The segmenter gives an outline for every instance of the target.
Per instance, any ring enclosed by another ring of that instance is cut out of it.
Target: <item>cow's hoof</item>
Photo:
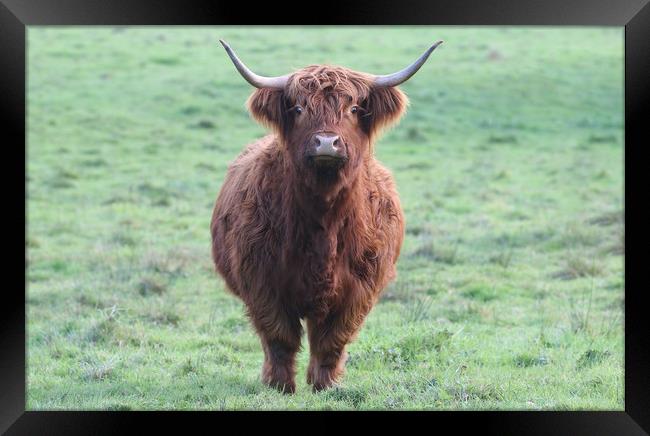
[[[280,392],[284,394],[294,394],[296,389],[295,382],[291,381],[289,382],[283,381],[285,382],[279,381],[268,381],[270,382],[265,382],[267,385],[278,390]]]
[[[312,358],[307,373],[307,383],[312,385],[314,393],[331,387],[337,383],[344,373],[345,367],[345,363],[347,359],[347,353],[343,353],[343,354],[335,365],[326,365],[320,364],[317,360]]]
[[[313,393],[315,393],[328,389],[332,387],[336,384],[334,381],[328,380],[329,381],[321,382],[323,383],[319,382],[313,384],[312,389]]]
[[[313,392],[317,392],[333,387],[337,382],[341,374],[339,372],[337,375],[335,368],[322,368],[322,366],[319,370],[312,373],[311,377],[308,377],[308,383],[312,384],[312,388]]]
[[[292,372],[289,368],[278,367],[272,368],[265,364],[262,373],[262,382],[267,385],[278,390],[279,391],[286,394],[294,394],[296,387]]]

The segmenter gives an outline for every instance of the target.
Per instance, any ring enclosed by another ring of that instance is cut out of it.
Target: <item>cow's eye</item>
[[[294,111],[297,115],[298,115],[302,114],[303,110],[304,109],[300,106],[295,106]]]
[[[359,108],[359,107],[355,105],[356,106],[352,106],[352,109],[351,107],[350,111],[352,114],[356,114],[358,112]]]

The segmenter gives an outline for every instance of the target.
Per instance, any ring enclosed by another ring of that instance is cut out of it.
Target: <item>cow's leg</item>
[[[344,372],[347,358],[346,345],[353,340],[361,327],[366,316],[372,307],[372,301],[351,300],[343,304],[341,309],[333,311],[324,320],[307,319],[307,325],[310,348],[310,360],[307,372],[307,383],[312,384],[315,392],[329,387],[340,379]]]
[[[291,317],[278,308],[269,309],[264,311],[252,309],[249,306],[249,314],[260,338],[265,355],[261,376],[264,383],[285,393],[295,393],[295,356],[299,349],[302,330],[299,317]]]

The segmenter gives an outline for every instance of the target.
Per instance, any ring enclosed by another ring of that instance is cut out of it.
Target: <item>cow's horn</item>
[[[396,86],[404,82],[414,75],[426,61],[430,55],[443,41],[441,40],[433,45],[427,50],[413,63],[404,69],[392,74],[375,76],[374,83],[375,87],[391,87]]]
[[[244,79],[257,88],[284,88],[290,75],[286,75],[277,77],[266,77],[258,75],[253,72],[239,59],[235,53],[227,43],[220,39],[221,43],[237,69]]]

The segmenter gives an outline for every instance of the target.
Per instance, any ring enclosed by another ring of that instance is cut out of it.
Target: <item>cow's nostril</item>
[[[334,139],[333,144],[333,145],[337,146],[341,143],[340,142],[338,137]]]

